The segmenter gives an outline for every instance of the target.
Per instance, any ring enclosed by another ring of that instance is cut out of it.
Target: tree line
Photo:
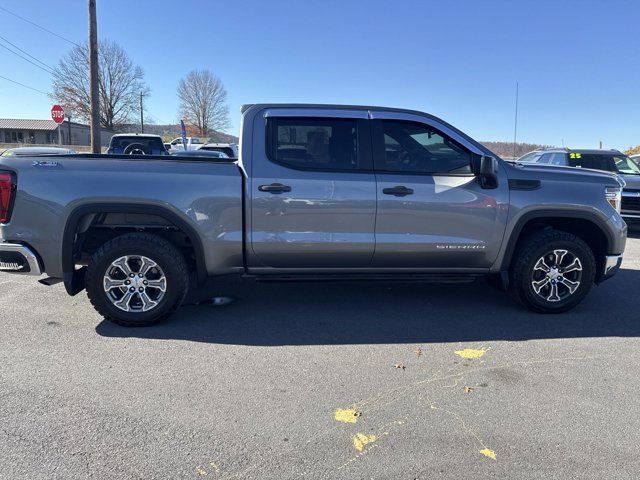
[[[143,107],[140,99],[150,94],[151,89],[145,80],[143,69],[132,61],[123,47],[112,41],[104,39],[98,46],[100,121],[101,127],[113,131],[124,125],[133,123]],[[211,70],[193,70],[179,80],[176,91],[179,100],[178,113],[191,130],[195,129],[198,135],[209,136],[213,131],[227,129],[230,124],[226,90],[221,80]],[[53,75],[51,96],[54,101],[63,105],[74,118],[86,122],[90,122],[89,58],[87,45],[76,45],[58,62],[58,67]]]

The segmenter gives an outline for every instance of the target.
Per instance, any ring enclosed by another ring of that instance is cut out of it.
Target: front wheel
[[[86,287],[89,298],[95,309],[108,320],[124,326],[147,326],[158,322],[168,317],[178,308],[184,299],[188,289],[189,279],[187,265],[181,252],[169,242],[159,236],[142,233],[132,233],[117,237],[107,242],[93,254],[87,267]]]
[[[543,313],[560,313],[575,307],[587,294],[593,285],[596,269],[595,259],[592,250],[582,239],[572,234],[556,230],[545,230],[534,234],[525,240],[518,250],[516,258],[510,270],[510,292],[514,298],[531,310]]]

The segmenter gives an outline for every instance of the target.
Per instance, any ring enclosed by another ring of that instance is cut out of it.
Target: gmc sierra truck
[[[576,306],[595,284],[613,275],[621,264],[628,228],[619,213],[623,183],[614,173],[503,161],[476,141],[444,121],[422,112],[375,107],[264,104],[243,106],[239,161],[177,156],[93,155],[2,157],[0,161],[0,270],[47,277],[39,280],[47,286],[61,281],[71,296],[85,289],[99,314],[126,327],[148,325],[168,317],[181,305],[188,291],[213,276],[223,283],[235,274],[263,280],[372,280],[465,281],[472,277],[489,276],[526,307],[538,312],[561,312]]]

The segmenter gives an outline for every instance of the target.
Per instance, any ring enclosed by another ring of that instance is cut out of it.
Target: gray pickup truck
[[[84,289],[100,315],[126,326],[147,325],[166,318],[180,306],[188,291],[212,277],[223,283],[234,274],[264,280],[371,280],[466,281],[473,276],[489,276],[528,308],[540,312],[561,312],[576,306],[593,286],[618,271],[625,246],[627,228],[619,213],[623,182],[613,173],[506,162],[448,123],[422,112],[374,107],[264,104],[243,106],[239,159],[238,163],[205,158],[170,156],[96,155],[2,158],[0,164],[0,269],[7,272],[49,276],[39,281],[48,285],[62,281],[71,296]]]

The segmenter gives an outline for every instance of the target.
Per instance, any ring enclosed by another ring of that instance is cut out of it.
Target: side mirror
[[[481,156],[480,159],[479,174],[480,184],[482,188],[487,189],[492,189],[497,188],[498,184],[498,164],[497,160],[493,157],[489,156]]]

